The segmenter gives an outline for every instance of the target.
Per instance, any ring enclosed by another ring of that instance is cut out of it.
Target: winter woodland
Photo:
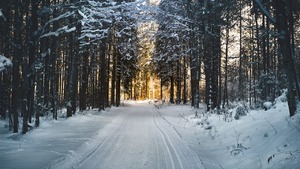
[[[61,123],[74,124],[78,127],[87,125],[90,130],[86,134],[80,130],[78,138],[91,137],[96,129],[86,123],[96,124],[95,119],[105,119],[99,131],[103,131],[101,136],[94,138],[103,141],[104,145],[111,146],[105,142],[104,136],[115,138],[105,132],[109,130],[116,135],[125,128],[117,128],[124,119],[143,119],[152,118],[152,123],[144,122],[150,128],[156,126],[155,142],[145,143],[152,149],[166,149],[162,152],[157,150],[157,157],[167,152],[172,160],[149,162],[146,155],[142,160],[144,167],[153,168],[233,168],[243,159],[247,159],[256,164],[253,168],[294,168],[300,167],[300,125],[299,120],[300,102],[300,0],[294,0],[164,0],[0,0],[0,114],[1,120],[0,140],[8,140],[17,136],[18,144],[25,144],[22,138],[38,140],[37,133],[42,131],[51,135],[57,132],[50,132],[49,128],[66,131]],[[64,163],[48,164],[52,167],[72,168],[100,168],[97,163],[86,165],[87,161],[79,163],[81,157],[98,150],[92,150],[97,144],[92,142],[82,153],[70,151]],[[260,151],[254,148],[259,143],[268,145],[267,139],[276,140],[277,145],[269,143],[270,147]],[[136,114],[132,115],[125,105],[133,105],[132,109],[141,111],[144,115]],[[103,169],[113,168],[102,158]],[[225,135],[228,130],[232,132],[234,143]],[[2,159],[8,158],[7,154],[0,154],[0,169]],[[250,167],[248,163],[240,163],[239,168]],[[218,156],[229,151],[229,158]],[[132,120],[131,124],[137,128],[143,129]],[[222,151],[221,142],[227,145],[227,149]],[[197,133],[204,136],[193,136],[193,129]],[[13,149],[13,143],[3,144]],[[51,138],[41,137],[47,143]],[[165,142],[165,147],[156,142],[160,141]],[[255,130],[249,126],[262,126]],[[103,152],[113,153],[103,147]],[[128,159],[115,164],[122,165]],[[68,121],[71,117],[77,119],[72,122]],[[125,111],[123,116],[116,113]],[[211,144],[201,142],[211,140]],[[142,138],[149,138],[140,133]],[[79,142],[72,147],[80,146]],[[256,157],[255,151],[261,155]],[[167,126],[172,126],[172,132]],[[178,135],[183,140],[177,140]],[[127,148],[131,143],[125,143]],[[132,168],[128,162],[127,167]]]

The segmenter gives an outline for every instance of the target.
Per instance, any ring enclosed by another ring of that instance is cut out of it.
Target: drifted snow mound
[[[264,109],[266,110],[270,109],[273,105],[272,102],[264,102],[263,105]]]
[[[2,55],[0,55],[0,72],[5,71],[7,68],[12,67],[12,61],[9,59]]]

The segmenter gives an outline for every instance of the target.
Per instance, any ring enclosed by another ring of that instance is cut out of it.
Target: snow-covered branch
[[[7,68],[14,66],[13,65],[11,60],[2,55],[0,55],[0,72],[7,70]]]
[[[0,18],[3,18],[4,21],[6,21],[6,19],[2,12],[2,9],[0,9]]]
[[[67,26],[65,26],[61,28],[54,32],[50,32],[43,35],[40,37],[43,38],[53,36],[57,37],[62,34],[64,33],[68,33],[73,32],[77,29],[74,27],[70,28]]]

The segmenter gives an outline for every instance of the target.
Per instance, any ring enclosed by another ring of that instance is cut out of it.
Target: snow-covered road
[[[122,112],[117,113],[113,121],[100,130],[95,137],[92,138],[92,141],[87,142],[72,153],[52,163],[48,168],[55,169],[73,168],[92,169],[144,169],[198,169],[202,168],[201,162],[197,155],[181,137],[176,131],[176,129],[170,125],[166,119],[162,117],[156,108],[152,105],[143,103],[143,104],[130,105],[122,109]]]
[[[299,134],[300,114],[289,119],[286,102],[278,102],[274,107],[267,111],[263,110],[251,110],[248,115],[238,120],[231,119],[230,121],[224,120],[224,116],[216,114],[204,113],[195,119],[194,109],[187,105],[178,105],[162,106],[159,110],[153,105],[146,102],[127,101],[125,105],[118,108],[114,107],[105,111],[91,110],[83,112],[78,112],[76,116],[66,119],[62,110],[59,120],[48,120],[49,116],[41,117],[41,126],[29,132],[25,135],[12,133],[4,127],[0,127],[0,169],[133,169],[226,169],[232,168],[267,169],[298,169],[300,162],[300,138]],[[5,121],[0,121],[0,126],[5,126]]]

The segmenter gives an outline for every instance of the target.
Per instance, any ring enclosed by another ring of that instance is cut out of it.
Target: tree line
[[[263,103],[267,101],[272,102],[282,93],[284,89],[288,89],[287,95],[290,115],[294,115],[297,110],[296,105],[300,98],[299,87],[300,73],[299,66],[299,26],[300,2],[296,0],[287,1],[283,0],[270,1],[262,0],[245,1],[239,0],[223,0],[205,1],[177,0],[171,1],[162,0],[159,6],[157,21],[159,26],[156,36],[156,46],[153,58],[154,70],[162,80],[164,85],[169,85],[170,102],[183,101],[184,104],[190,96],[192,106],[198,108],[201,101],[207,104],[207,111],[225,112],[231,101],[243,102],[253,108],[263,107]]]
[[[9,120],[9,129],[16,133],[22,125],[22,133],[26,133],[30,127],[39,126],[40,116],[52,114],[53,119],[57,119],[59,109],[66,108],[66,117],[70,117],[80,110],[95,108],[102,110],[111,106],[120,106],[122,91],[127,98],[134,99],[147,98],[149,91],[149,77],[154,75],[160,78],[161,100],[163,86],[168,86],[170,103],[186,103],[190,100],[192,106],[198,109],[200,101],[206,103],[208,111],[226,112],[232,101],[245,102],[253,108],[262,107],[265,101],[273,102],[283,89],[287,89],[288,102],[291,117],[297,110],[296,104],[300,98],[299,16],[300,2],[296,0],[276,0],[272,1],[260,0],[245,1],[239,0],[194,0],[161,0],[159,6],[146,5],[149,1],[133,1],[79,0],[1,0],[0,5],[0,107],[1,118]],[[140,27],[148,28],[141,31]]]
[[[107,107],[120,105],[121,85],[129,92],[130,84],[138,69],[136,65],[137,61],[136,16],[139,11],[136,9],[138,4],[129,0],[125,2],[116,0],[116,1],[97,0],[93,1],[81,0],[2,0],[0,4],[0,54],[9,59],[13,62],[12,68],[3,69],[0,73],[0,106],[1,118],[9,120],[9,128],[16,133],[22,126],[22,133],[26,133],[30,127],[39,126],[41,115],[53,114],[53,119],[57,119],[59,109],[66,108],[66,117],[71,117],[78,110],[85,110],[91,108],[97,108],[102,111]]]

